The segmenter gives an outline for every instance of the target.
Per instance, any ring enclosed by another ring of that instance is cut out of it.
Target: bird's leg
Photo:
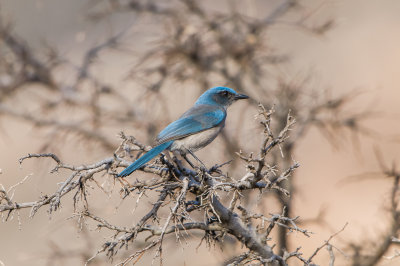
[[[191,157],[193,157],[203,166],[201,167],[199,168],[205,171],[207,171],[207,169],[205,165],[192,151],[188,149],[187,151],[193,156]]]
[[[188,148],[188,152],[201,164],[203,164],[201,165],[205,167],[204,163],[190,150]]]
[[[174,156],[172,160],[174,162],[175,162],[179,169],[184,169],[184,168],[181,162],[178,158],[179,153],[175,151],[172,151],[172,153]]]
[[[187,158],[186,154],[182,153],[181,155],[192,168],[195,169],[195,167],[193,163]]]

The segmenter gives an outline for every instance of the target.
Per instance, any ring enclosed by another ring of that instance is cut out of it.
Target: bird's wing
[[[223,108],[211,105],[200,104],[192,107],[186,112],[177,120],[169,124],[166,128],[161,131],[157,137],[158,144],[164,143],[171,140],[175,140],[209,129],[217,126],[224,122],[226,117],[226,112]]]

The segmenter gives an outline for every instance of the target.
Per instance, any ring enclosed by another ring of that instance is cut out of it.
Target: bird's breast
[[[206,146],[212,142],[217,136],[220,132],[222,130],[223,126],[218,126],[213,128],[205,130],[200,132],[174,141],[170,148],[171,151],[179,151],[185,153],[189,150],[193,152],[194,152]]]

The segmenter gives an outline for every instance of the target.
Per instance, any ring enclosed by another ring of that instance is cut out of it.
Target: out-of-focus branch
[[[398,243],[397,239],[400,234],[400,218],[399,201],[400,179],[400,171],[395,168],[397,167],[393,164],[392,168],[387,167],[384,162],[382,154],[378,151],[376,151],[376,155],[384,176],[391,179],[393,183],[391,187],[389,209],[390,217],[388,229],[376,239],[366,239],[360,244],[356,242],[349,243],[349,247],[352,253],[351,257],[352,261],[352,265],[367,265],[369,266],[376,265],[385,258],[385,254],[389,251],[390,247],[397,245]],[[388,257],[392,259],[397,257],[395,253],[392,257]]]
[[[31,123],[35,126],[40,127],[48,127],[53,128],[62,132],[68,132],[76,134],[79,136],[82,136],[86,139],[90,139],[95,142],[99,143],[103,146],[105,150],[111,150],[115,148],[115,143],[113,143],[105,136],[101,133],[84,127],[83,128],[81,120],[74,123],[67,123],[60,121],[56,119],[42,119],[30,113],[22,112],[6,106],[1,104],[0,105],[0,115],[4,115],[22,120]]]

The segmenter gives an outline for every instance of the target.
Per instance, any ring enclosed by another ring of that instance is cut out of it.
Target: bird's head
[[[237,100],[241,99],[245,99],[250,98],[246,95],[237,93],[236,91],[230,88],[224,87],[215,87],[208,90],[201,95],[196,102],[196,104],[205,104],[218,105],[222,106],[226,108],[227,107]]]

